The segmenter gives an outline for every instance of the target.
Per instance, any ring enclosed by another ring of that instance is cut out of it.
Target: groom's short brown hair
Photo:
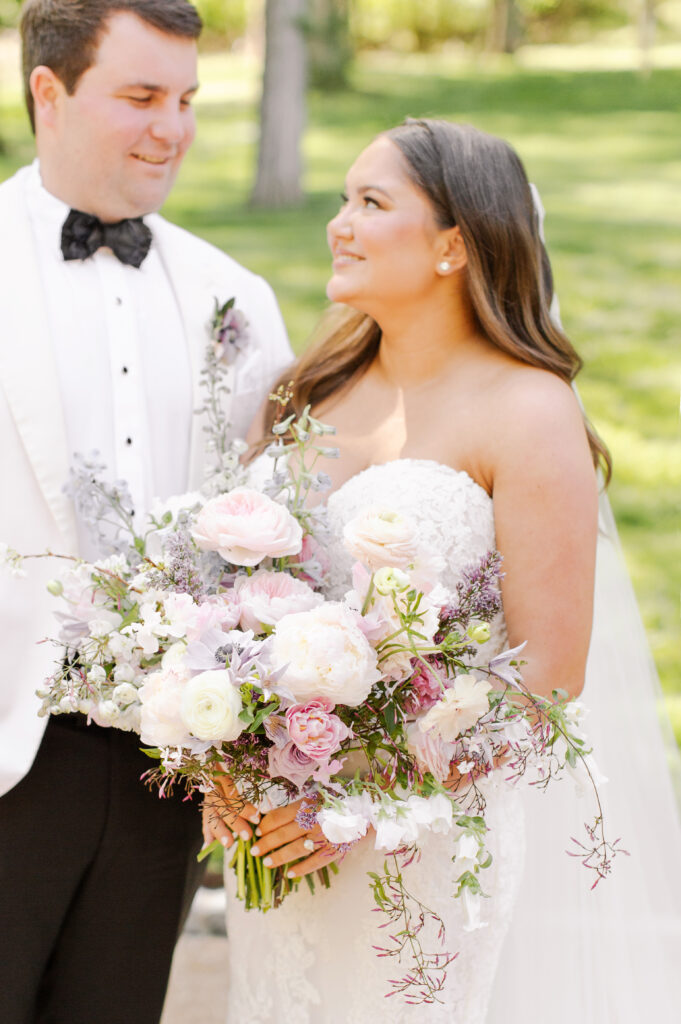
[[[25,99],[32,127],[35,131],[34,103],[30,88],[30,76],[35,67],[43,65],[49,67],[61,80],[69,94],[73,94],[82,75],[93,64],[101,35],[109,18],[120,11],[132,13],[166,34],[197,39],[202,29],[202,21],[195,7],[187,0],[26,0],[21,17],[22,63]]]

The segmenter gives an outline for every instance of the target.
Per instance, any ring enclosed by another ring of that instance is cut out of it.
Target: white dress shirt
[[[107,247],[85,260],[65,261],[60,250],[61,230],[70,208],[43,188],[37,160],[33,165],[27,191],[28,208],[38,251],[70,452],[88,455],[97,450],[106,466],[106,479],[127,481],[138,522],[155,497],[166,498],[187,488],[192,402],[191,369],[187,342],[173,289],[154,244],[140,269],[122,264]],[[78,523],[80,554],[90,558],[97,554],[83,524]]]

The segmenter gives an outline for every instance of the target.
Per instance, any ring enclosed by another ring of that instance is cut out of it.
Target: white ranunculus
[[[327,840],[331,843],[336,844],[351,843],[365,835],[370,822],[367,816],[360,812],[353,812],[344,804],[339,808],[331,807],[323,808],[317,815],[318,822]]]
[[[290,614],[280,620],[271,639],[270,656],[274,670],[284,669],[279,681],[290,690],[297,702],[301,703],[326,696],[333,702],[353,707],[360,705],[368,696],[372,687],[380,678],[376,654],[357,624],[357,617],[348,607],[339,602],[327,602],[308,611]]]
[[[351,554],[371,570],[375,571],[386,566],[405,569],[414,562],[418,549],[418,532],[416,526],[409,520],[394,510],[371,506],[346,524],[343,534],[345,546]]]
[[[446,742],[452,742],[465,731],[475,725],[479,718],[489,710],[489,703],[487,695],[492,688],[488,681],[479,679],[470,674],[456,676],[452,686],[445,691],[442,697],[425,715],[418,719],[419,729],[425,733],[433,729]]]
[[[224,670],[213,670],[199,674],[189,681],[185,687],[182,703],[182,718],[189,731],[200,740],[213,743],[233,741],[239,736],[245,727],[238,717],[242,709],[242,703],[239,690],[231,683],[229,673]]]

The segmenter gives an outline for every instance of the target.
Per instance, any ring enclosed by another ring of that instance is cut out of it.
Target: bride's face
[[[333,272],[326,291],[330,300],[346,304],[371,315],[380,322],[382,310],[428,298],[441,279],[436,268],[446,254],[448,233],[438,228],[430,202],[409,177],[405,160],[397,146],[384,136],[370,144],[360,155],[348,172],[342,205],[338,213],[328,224],[327,236],[333,259]]]

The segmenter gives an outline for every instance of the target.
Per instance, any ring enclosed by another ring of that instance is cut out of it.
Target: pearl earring
[[[446,260],[443,260],[438,263],[438,270],[443,273],[445,273],[451,270],[451,266],[450,262]]]

